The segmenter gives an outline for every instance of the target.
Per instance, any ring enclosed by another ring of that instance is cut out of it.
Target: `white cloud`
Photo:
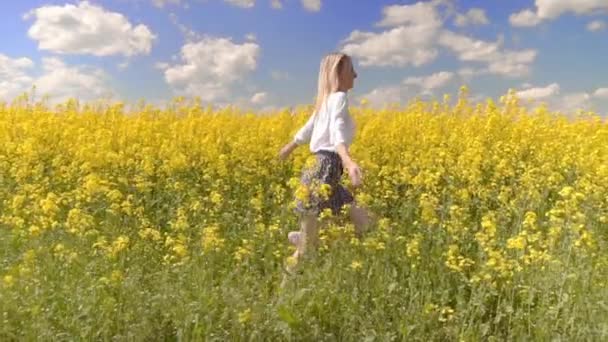
[[[402,84],[409,85],[415,85],[420,87],[427,92],[445,86],[453,77],[455,73],[445,71],[441,71],[425,77],[409,77],[404,80]]]
[[[593,94],[593,97],[597,98],[601,98],[608,99],[608,88],[599,88],[595,90]]]
[[[152,0],[153,4],[157,7],[162,8],[166,5],[178,5],[182,2],[179,0]]]
[[[358,100],[366,99],[372,107],[383,107],[389,104],[395,104],[393,103],[404,104],[406,97],[406,91],[403,87],[399,86],[383,86],[374,89],[368,93],[363,95],[358,98]]]
[[[489,61],[496,56],[503,41],[500,40],[496,42],[488,42],[480,40],[476,40],[463,35],[445,30],[439,38],[439,44],[448,48],[458,54],[458,58],[463,61]]]
[[[187,41],[193,41],[197,40],[201,38],[201,35],[196,32],[192,29],[181,23],[176,14],[174,13],[170,13],[169,16],[170,21],[176,26],[183,35]]]
[[[0,53],[0,100],[11,100],[23,92],[28,90],[32,83],[33,79],[27,72],[35,65],[29,58],[21,58],[11,59],[11,58]]]
[[[529,73],[530,64],[535,60],[537,54],[537,50],[529,49],[516,51],[502,49],[503,39],[499,38],[496,42],[488,42],[474,39],[447,30],[443,31],[439,39],[439,44],[447,48],[456,53],[459,59],[463,61],[480,62],[488,64],[486,68],[476,72],[501,75],[507,77],[519,77]],[[472,77],[472,72],[467,74]]]
[[[57,58],[43,58],[42,74],[38,77],[30,73],[35,64],[28,58],[12,59],[0,54],[0,100],[10,101],[19,95],[30,90],[35,84],[37,97],[48,96],[51,103],[63,102],[69,98],[77,98],[83,101],[87,101],[113,94],[107,84],[107,75],[101,69],[83,66],[69,66]]]
[[[151,49],[152,42],[155,38],[154,34],[143,24],[133,26],[122,14],[108,11],[99,6],[83,1],[77,5],[67,4],[63,6],[44,6],[33,10],[24,16],[25,20],[34,17],[35,21],[28,31],[29,37],[37,41],[39,49],[66,54],[89,54],[98,56],[119,55],[130,56],[140,54],[148,54]]]
[[[271,0],[271,7],[275,9],[281,9],[283,8],[283,4],[282,4],[281,0]]]
[[[40,94],[48,94],[53,101],[62,102],[70,98],[74,97],[84,101],[94,100],[112,93],[108,86],[106,81],[107,77],[106,73],[97,68],[77,66],[68,66],[63,62],[56,58],[43,58],[43,64],[44,74],[35,81],[37,92]]]
[[[354,31],[343,42],[342,51],[361,60],[360,64],[364,66],[405,66],[410,65],[419,66],[430,62],[436,58],[438,52],[435,46],[436,37],[441,27],[442,23],[436,8],[438,2],[434,1],[425,3],[421,2],[411,5],[396,5],[388,6],[383,9],[383,19],[375,25],[382,27],[389,27],[389,29],[379,33]]]
[[[375,25],[381,27],[393,27],[406,25],[419,26],[429,26],[436,27],[441,26],[441,20],[437,11],[438,1],[433,1],[429,2],[420,2],[410,5],[391,5],[384,7],[382,11],[383,19]]]
[[[268,94],[265,92],[258,92],[253,95],[250,100],[251,102],[252,103],[256,105],[262,104],[268,101]]]
[[[570,12],[581,15],[586,14],[591,14],[608,10],[608,2],[604,0],[536,0],[537,13],[540,18],[547,19],[554,19],[565,13]]]
[[[425,30],[425,28],[406,26],[402,26],[378,34],[374,33],[355,31],[344,41],[343,51],[348,54],[356,58],[360,58],[360,64],[364,66],[399,66],[401,67],[409,65],[419,66],[430,62],[436,58],[438,51],[433,46],[433,39],[436,34],[436,30]]]
[[[608,98],[608,88],[597,88],[594,92],[590,93],[583,91],[568,93],[562,93],[560,87],[556,82],[543,87],[531,87],[517,92],[516,94],[520,99],[525,100],[524,105],[531,105],[540,100],[548,105],[548,108],[553,111],[559,111],[567,115],[572,114],[579,110],[596,110],[599,103],[597,100],[603,98]]]
[[[581,109],[586,110],[590,110],[592,105],[590,102],[591,96],[583,91],[579,93],[575,93],[569,94],[565,96],[561,99],[556,101],[556,108],[564,112],[571,113]]]
[[[439,54],[439,46],[454,52],[460,61],[481,63],[481,66],[466,66],[458,72],[464,79],[481,74],[493,74],[508,77],[520,77],[529,73],[530,66],[536,58],[538,52],[532,49],[518,50],[508,50],[503,47],[503,38],[501,37],[496,41],[486,41],[472,38],[443,29],[443,16],[439,10],[441,6],[447,6],[447,12],[453,13],[447,0],[434,0],[426,2],[419,2],[409,5],[392,5],[384,7],[382,11],[383,17],[375,26],[387,28],[379,33],[355,30],[341,42],[341,50],[358,59],[361,66],[389,66],[393,67],[420,66],[433,61]],[[456,18],[456,25],[486,24],[490,22],[482,9],[474,8]]]
[[[488,73],[495,74],[510,78],[521,77],[529,74],[530,70],[530,66],[534,61],[537,55],[537,51],[532,49],[525,49],[527,50],[515,51],[504,51],[497,54],[495,59],[491,60],[488,66]]]
[[[255,0],[223,0],[226,2],[232,5],[243,8],[252,8],[255,4]]]
[[[560,86],[556,83],[553,83],[545,87],[536,87],[523,90],[516,93],[519,98],[527,100],[534,100],[547,98],[558,94],[560,90]]]
[[[238,81],[245,75],[256,69],[260,47],[254,42],[248,42],[241,44],[234,43],[228,38],[203,37],[200,41],[187,43],[181,48],[180,63],[173,65],[167,65],[157,64],[164,72],[165,79],[175,92],[191,96],[200,96],[202,100],[209,101],[224,100],[228,98],[231,86]]]
[[[251,41],[256,41],[257,39],[256,35],[253,33],[249,33],[245,35],[246,40]]]
[[[541,20],[536,13],[528,9],[527,9],[520,12],[509,15],[509,20],[512,25],[518,27],[528,27],[535,26],[539,24]]]
[[[592,32],[596,32],[604,30],[606,27],[606,23],[600,20],[595,20],[593,21],[592,21],[586,26],[587,30],[591,31]]]
[[[562,15],[569,12],[579,15],[588,15],[600,13],[605,13],[608,9],[608,1],[604,0],[536,0],[535,3],[536,8],[535,11],[528,9],[521,11],[510,16],[510,21],[513,26],[534,26],[538,24],[542,21],[555,19]]]
[[[321,0],[301,0],[302,6],[307,10],[312,12],[316,12],[320,11],[321,7]]]
[[[464,14],[457,14],[455,21],[455,25],[461,27],[472,25],[486,25],[490,23],[486,15],[484,10],[479,8],[472,8]]]

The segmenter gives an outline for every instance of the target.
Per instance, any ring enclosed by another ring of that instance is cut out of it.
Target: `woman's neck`
[[[340,86],[339,86],[337,90],[338,91],[346,92],[349,90],[345,88],[346,87]]]

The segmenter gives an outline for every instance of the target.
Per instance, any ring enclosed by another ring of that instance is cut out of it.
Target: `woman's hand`
[[[287,144],[280,150],[279,154],[279,158],[282,160],[288,159],[287,158],[293,150],[294,148],[293,143],[288,143],[290,144]]]
[[[362,172],[359,166],[353,161],[352,161],[345,166],[348,172],[351,183],[354,187],[358,187],[362,185],[362,181],[363,177]]]

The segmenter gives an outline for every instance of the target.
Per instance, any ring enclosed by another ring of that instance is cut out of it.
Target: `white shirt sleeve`
[[[303,127],[301,127],[294,137],[294,142],[299,145],[310,142],[314,126],[314,119],[315,115],[311,115],[308,120]]]
[[[347,118],[348,114],[348,101],[347,97],[345,93],[339,93],[336,97],[330,109],[330,142],[335,148],[341,143],[345,144],[347,140],[346,123]]]

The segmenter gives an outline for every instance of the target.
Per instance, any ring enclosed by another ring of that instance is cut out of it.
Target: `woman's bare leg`
[[[374,214],[365,207],[359,206],[353,203],[350,208],[349,214],[350,218],[353,223],[355,227],[355,236],[360,239],[366,231],[367,232],[375,221],[376,218]]]
[[[301,226],[300,235],[297,241],[297,249],[294,256],[298,259],[313,252],[317,250],[319,243],[319,221],[317,215],[311,214],[306,214],[301,217],[300,222]]]

